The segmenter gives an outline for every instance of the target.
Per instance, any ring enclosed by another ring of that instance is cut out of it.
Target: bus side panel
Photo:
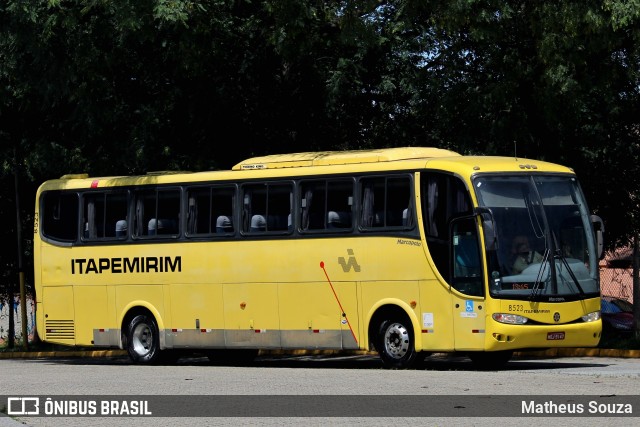
[[[72,247],[61,248],[53,246],[36,239],[35,244],[37,249],[34,254],[41,261],[35,264],[40,266],[36,275],[41,291],[39,295],[37,291],[35,296],[41,300],[36,309],[37,315],[42,320],[39,326],[39,335],[48,342],[70,345],[76,345],[76,329],[78,325],[74,309],[74,276],[69,275],[69,264],[68,257],[72,252]]]
[[[307,318],[311,315],[316,316],[321,313],[331,319],[331,348],[340,349],[361,349],[361,339],[360,320],[361,316],[359,303],[358,282],[363,279],[363,271],[360,263],[368,264],[369,254],[373,252],[368,249],[360,249],[357,243],[366,244],[353,238],[332,238],[322,242],[314,241],[305,242],[308,246],[298,250],[297,253],[304,254],[295,264],[300,266],[299,270],[307,277],[319,278],[315,292],[307,307]],[[318,330],[315,320],[308,328],[312,329],[316,335],[330,332]],[[324,341],[328,345],[328,340],[315,337],[314,342]]]
[[[111,340],[110,335],[114,334],[117,339],[119,330],[106,328],[107,325],[111,324],[109,313],[113,313],[108,304],[106,286],[94,285],[88,284],[74,286],[74,294],[76,329],[76,345],[111,345]]]
[[[487,308],[488,305],[486,300],[480,298],[468,296],[452,290],[451,295],[451,300],[453,316],[453,334],[455,337],[455,351],[479,351],[484,350],[486,335],[486,325],[488,313]]]
[[[185,347],[212,348],[219,348],[224,347],[224,321],[222,285],[212,283],[210,284],[172,284],[169,288],[169,299],[171,303],[172,332],[167,334],[167,346],[175,348]]]
[[[358,298],[356,282],[341,282],[332,284],[336,294],[335,310],[342,316],[340,320],[342,336],[342,349],[356,349],[360,348],[361,338],[362,335],[360,330]]]
[[[275,349],[280,348],[280,330],[278,300],[278,283],[232,283],[223,285],[225,337],[225,343],[228,348],[260,348]]]
[[[110,331],[106,338],[109,340],[108,346],[121,348],[122,344],[121,335],[122,334],[121,325],[118,321],[116,309],[116,288],[113,286],[106,286],[107,300],[107,305],[109,309],[107,314],[108,322],[106,326]],[[94,334],[95,345],[102,345],[102,334]]]
[[[47,302],[37,307],[44,319],[44,329],[40,332],[46,341],[68,345],[75,345],[75,328],[76,320],[73,316],[74,310],[74,296],[72,286],[57,286],[53,287],[43,287],[42,292],[42,300]]]
[[[337,307],[330,286],[325,282],[310,282],[306,283],[279,283],[280,303],[280,316],[282,327],[286,330],[296,331],[314,329],[335,330],[339,329],[340,316],[339,309],[335,310],[332,303]]]
[[[41,248],[42,244],[39,233],[39,198],[36,196],[36,209],[34,215],[33,257],[34,267],[34,278],[35,304],[36,332],[41,340],[46,340],[44,324],[45,319],[42,313],[42,304],[43,300],[42,289],[42,279],[41,268],[38,268],[42,265],[41,252]]]
[[[342,348],[343,343],[342,318],[342,312],[329,284],[326,282],[295,283],[283,283],[279,284],[280,298],[280,321],[282,329],[282,348],[333,349]],[[350,300],[355,300],[355,294],[354,285],[341,284],[339,294]],[[352,316],[357,318],[355,311]],[[351,333],[347,327],[350,337]],[[351,298],[347,296],[353,294]]]
[[[451,351],[454,347],[454,335],[451,305],[451,293],[448,288],[448,285],[443,285],[438,279],[420,281],[420,304],[417,308],[420,324],[421,340],[421,349],[424,351]]]

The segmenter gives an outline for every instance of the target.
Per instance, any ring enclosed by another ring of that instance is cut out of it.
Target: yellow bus
[[[386,368],[408,368],[434,351],[464,354],[481,367],[498,367],[508,361],[514,350],[597,346],[601,332],[598,259],[602,251],[602,220],[590,214],[575,174],[570,168],[541,161],[505,157],[465,156],[446,150],[422,146],[355,151],[296,153],[250,158],[225,171],[162,173],[128,177],[94,177],[70,175],[43,183],[36,194],[34,253],[38,332],[43,341],[59,344],[126,349],[134,363],[155,363],[188,351],[219,358],[252,358],[261,350],[376,350]]]

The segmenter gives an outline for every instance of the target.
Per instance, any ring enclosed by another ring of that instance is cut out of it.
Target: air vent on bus
[[[45,325],[46,339],[59,340],[75,340],[75,328],[73,320],[46,320]]]
[[[404,160],[424,160],[441,157],[461,156],[458,153],[444,149],[429,147],[398,147],[392,148],[361,150],[313,152],[305,152],[286,154],[276,154],[250,158],[243,161],[233,166],[232,170],[247,170],[318,166],[341,165],[363,163],[374,163]]]
[[[59,179],[64,179],[68,180],[75,179],[85,179],[89,177],[89,175],[85,173],[82,173],[78,174],[66,174],[60,177],[62,178]]]

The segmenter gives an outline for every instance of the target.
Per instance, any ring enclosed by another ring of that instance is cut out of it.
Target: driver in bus
[[[512,269],[512,274],[520,274],[525,268],[534,263],[541,263],[543,259],[542,255],[536,251],[532,251],[530,247],[528,238],[522,234],[514,238],[513,242],[512,251],[514,258]]]

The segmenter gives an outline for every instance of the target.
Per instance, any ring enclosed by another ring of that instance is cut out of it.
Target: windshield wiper
[[[584,291],[573,271],[566,259],[566,257],[562,254],[562,250],[558,244],[555,232],[552,232],[552,237],[554,241],[555,247],[555,251],[554,260],[558,259],[567,270],[571,279],[574,283],[581,295],[585,295]]]
[[[545,248],[545,249],[541,263],[540,268],[538,271],[535,282],[530,295],[530,300],[535,300],[540,292],[544,271],[548,262],[550,253],[550,248]]]
[[[581,295],[585,295],[585,292],[571,267],[562,252],[554,232],[552,232],[551,235],[554,245],[554,255],[551,257],[553,261],[553,267],[555,267],[555,261],[559,260],[561,264],[566,270]],[[530,297],[531,300],[535,300],[540,293],[543,273],[549,261],[550,272],[552,277],[549,278],[550,281],[559,280],[556,276],[556,269],[552,268],[550,260],[551,249],[546,248],[544,253],[542,262],[535,281]],[[560,271],[560,276],[562,276],[562,271]]]
[[[581,295],[585,295],[585,293],[583,289],[568,262],[567,261],[565,256],[558,252],[554,258],[559,259],[566,268],[571,278],[579,291]]]

